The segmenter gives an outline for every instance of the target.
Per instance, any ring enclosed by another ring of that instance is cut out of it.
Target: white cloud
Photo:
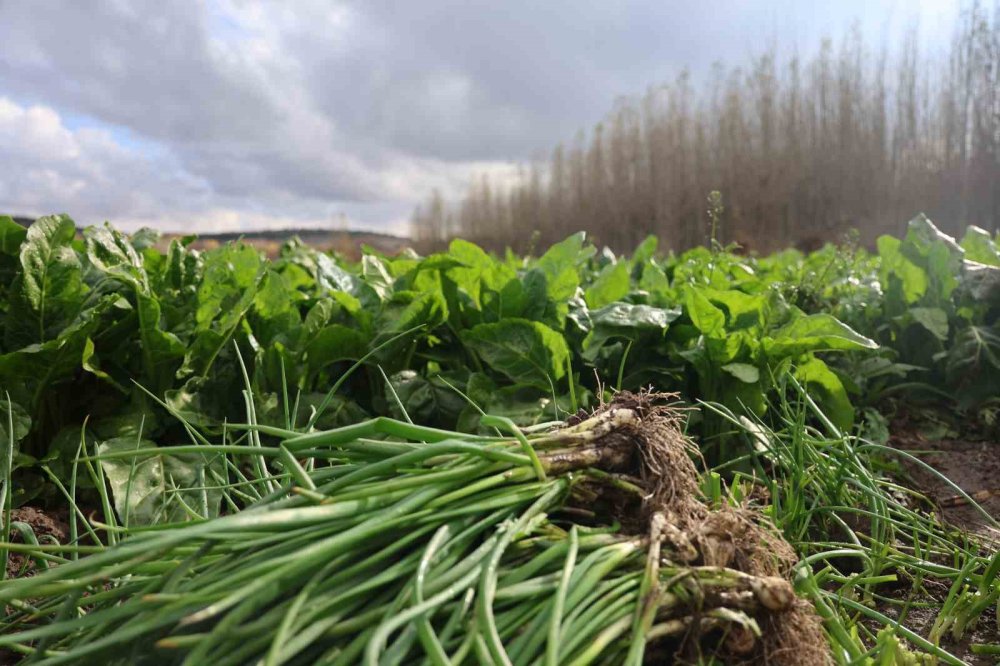
[[[0,163],[17,167],[4,170],[0,182],[0,210],[17,214],[40,215],[55,212],[68,212],[81,223],[91,224],[110,219],[126,227],[153,226],[169,230],[234,231],[250,229],[327,226],[336,215],[344,214],[358,227],[390,229],[396,233],[406,232],[406,219],[413,204],[434,188],[457,195],[470,171],[501,171],[505,165],[496,163],[451,164],[440,160],[423,160],[401,155],[388,159],[380,170],[369,170],[355,163],[358,179],[368,179],[385,193],[383,200],[368,202],[339,202],[275,187],[257,197],[222,192],[207,179],[191,171],[164,146],[129,147],[116,139],[110,130],[89,128],[69,129],[55,110],[42,106],[25,107],[0,96]],[[234,180],[263,181],[267,173],[257,165],[238,156],[212,155],[216,167],[231,158]],[[303,135],[300,154],[312,154],[316,161],[304,164],[302,168],[334,168],[330,157],[308,145]]]
[[[74,130],[68,128],[55,110],[42,106],[23,107],[6,98],[0,98],[0,163],[7,165],[0,180],[0,206],[7,211],[34,215],[63,210],[85,217],[113,217],[147,214],[167,206],[174,207],[186,202],[204,201],[208,188],[200,179],[184,172],[169,158],[157,158],[123,146],[115,140],[109,131],[89,128]]]

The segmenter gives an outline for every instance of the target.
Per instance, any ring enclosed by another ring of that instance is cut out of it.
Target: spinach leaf
[[[83,282],[81,262],[72,245],[76,232],[75,224],[67,215],[42,217],[35,221],[27,231],[20,247],[21,272],[13,284],[10,313],[7,318],[5,336],[7,347],[14,348],[33,343],[43,343],[58,336],[60,331],[76,318],[83,307],[86,288]]]
[[[858,333],[829,314],[819,313],[800,317],[776,331],[763,341],[765,351],[770,358],[780,358],[799,355],[806,352],[821,351],[845,351],[878,348],[878,343]]]
[[[607,266],[599,273],[593,283],[585,290],[585,299],[590,308],[599,308],[622,299],[628,294],[630,287],[630,274],[628,266],[625,262],[619,262]]]
[[[464,343],[476,352],[486,364],[515,382],[530,385],[547,391],[565,374],[569,353],[565,340],[561,334],[538,322],[512,318],[496,323],[481,324],[465,332],[462,337]]]
[[[101,459],[100,463],[110,486],[116,512],[120,521],[142,526],[210,518],[218,515],[222,490],[210,487],[218,484],[211,480],[211,472],[221,470],[224,463],[220,454],[170,454],[168,448],[161,448],[151,441],[128,437],[121,437],[102,442],[98,448],[99,455],[136,451],[140,449],[153,449],[157,451],[130,457]]]

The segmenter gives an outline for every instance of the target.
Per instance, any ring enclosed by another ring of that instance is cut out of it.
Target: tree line
[[[785,55],[776,47],[757,54],[745,68],[716,65],[707,80],[697,83],[684,72],[673,83],[652,87],[643,95],[619,99],[605,119],[569,145],[557,145],[548,158],[519,166],[516,177],[477,176],[459,201],[447,201],[437,191],[412,214],[412,233],[419,246],[432,247],[459,236],[496,250],[508,246],[521,251],[553,242],[581,229],[614,249],[629,249],[648,234],[657,234],[666,246],[680,250],[709,240],[708,192],[721,191],[724,201],[716,240],[763,251],[795,243],[803,247],[838,238],[854,228],[866,244],[882,233],[899,233],[906,220],[921,210],[952,233],[972,223],[993,231],[1000,227],[1000,2],[991,9],[978,2],[964,9],[951,42],[938,54],[923,53],[916,30],[911,30],[893,50],[868,44],[856,26],[838,40],[825,39],[812,56]]]

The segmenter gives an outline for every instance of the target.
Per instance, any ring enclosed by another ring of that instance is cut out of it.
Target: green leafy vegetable
[[[569,350],[562,335],[541,323],[520,319],[509,319],[493,324],[481,324],[464,333],[463,339],[489,366],[516,382],[527,384],[543,389],[548,389],[565,374],[566,364],[569,357]]]

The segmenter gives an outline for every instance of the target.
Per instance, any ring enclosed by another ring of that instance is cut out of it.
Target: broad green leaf
[[[964,251],[952,237],[939,231],[925,215],[919,215],[908,223],[907,233],[899,250],[912,262],[922,267],[927,272],[928,284],[931,288],[930,295],[939,303],[950,297],[951,293],[957,285],[964,257]]]
[[[511,283],[518,288],[504,290],[501,295],[505,300],[503,311],[504,316],[530,319],[544,323],[556,329],[562,329],[569,308],[568,302],[576,293],[578,286],[578,276],[575,269],[569,268],[553,276],[538,269],[531,269],[525,275],[521,283]]]
[[[117,381],[101,368],[99,359],[97,358],[93,341],[88,337],[85,343],[84,348],[82,353],[81,366],[85,371],[90,373],[111,385],[124,394],[128,394],[129,390],[122,386]]]
[[[585,233],[579,232],[550,247],[527,273],[525,277],[524,292],[528,300],[529,310],[524,310],[523,316],[550,323],[557,323],[560,328],[565,317],[565,301],[574,296],[580,283],[580,265],[596,252],[594,246],[584,245]],[[546,294],[550,303],[538,306],[539,291]]]
[[[576,272],[577,266],[594,254],[596,250],[591,246],[585,246],[586,232],[577,232],[562,241],[551,246],[537,261],[537,266],[551,276],[562,272],[567,269],[571,269]]]
[[[962,297],[971,299],[974,306],[984,312],[1000,304],[1000,267],[965,261],[960,281]]]
[[[216,416],[219,411],[219,396],[213,394],[207,379],[199,376],[193,376],[185,381],[180,387],[168,390],[164,393],[164,402],[170,407],[171,411],[182,419],[193,425],[207,428],[217,426],[218,422]]]
[[[186,349],[184,343],[174,334],[164,329],[161,319],[161,308],[155,297],[140,294],[137,299],[137,312],[139,323],[139,332],[141,351],[145,373],[143,380],[145,388],[159,395],[170,386],[180,364],[184,358]]]
[[[314,259],[317,285],[321,290],[330,291],[341,291],[359,298],[363,283],[359,277],[338,266],[330,256],[317,252]]]
[[[419,326],[424,326],[426,330],[430,330],[446,321],[448,313],[446,301],[440,291],[432,291],[423,293],[411,292],[398,292],[394,294],[391,302],[386,305],[379,320],[380,324],[380,331],[384,334],[391,334],[404,331]]]
[[[253,333],[253,338],[266,348],[276,345],[296,347],[301,339],[302,331],[302,317],[299,310],[299,303],[306,298],[301,292],[292,287],[284,273],[268,269],[259,290],[255,294],[253,308],[248,314],[248,321]],[[287,368],[290,373],[295,368]]]
[[[977,326],[969,326],[956,335],[945,362],[945,375],[948,383],[953,389],[960,405],[967,408],[988,400],[994,400],[1000,393],[1000,331],[997,327]]]
[[[737,377],[724,382],[718,399],[735,413],[744,415],[751,414],[761,417],[767,412],[767,403],[765,399],[765,392],[761,382],[747,382]],[[723,377],[731,377],[732,373],[727,372]]]
[[[544,293],[552,302],[558,305],[562,303],[575,295],[579,284],[579,277],[576,269],[571,268],[567,268],[559,272],[553,274],[543,273],[545,277],[544,283],[545,287]],[[539,274],[537,270],[533,270],[528,273],[529,276],[536,276]]]
[[[116,278],[142,292],[148,293],[149,287],[142,259],[127,237],[107,225],[100,227],[92,227],[86,230],[85,237],[88,259],[95,268],[106,275]]]
[[[197,281],[201,279],[202,263],[201,255],[188,249],[184,243],[176,239],[170,243],[162,270],[162,274],[160,278],[165,286],[169,289],[180,292],[186,289],[196,289]]]
[[[944,249],[951,263],[951,267],[957,271],[964,256],[964,251],[954,238],[940,231],[923,213],[909,221],[904,239],[904,251],[916,252],[919,256],[926,257],[934,247],[940,247]]]
[[[551,392],[531,386],[516,385],[493,389],[478,403],[485,412],[491,415],[508,417],[521,427],[527,427],[543,422],[563,419],[572,412],[572,406],[567,395],[558,395],[554,403]],[[496,434],[491,430],[482,430],[479,423],[481,416],[478,410],[470,409],[463,412],[462,423],[466,430],[472,431],[481,430],[485,434]],[[583,392],[577,397],[585,402],[590,399],[589,393]]]
[[[498,292],[508,283],[516,278],[516,272],[511,268],[495,260],[475,244],[461,239],[453,239],[449,246],[449,254],[462,264],[459,266],[449,268],[446,273],[460,289],[464,290],[478,307],[483,308],[484,291]]]
[[[731,330],[758,326],[762,325],[764,317],[764,310],[767,304],[766,296],[759,295],[751,295],[738,290],[722,290],[706,288],[701,291],[710,302],[719,307],[727,314],[726,325],[727,330]]]
[[[479,355],[486,364],[516,382],[532,385],[544,390],[550,390],[552,383],[563,377],[569,356],[569,351],[565,340],[561,334],[538,322],[519,319],[508,319],[497,323],[481,324],[465,332],[462,336],[464,342]]]
[[[686,290],[685,299],[686,311],[696,328],[703,334],[709,337],[719,337],[724,334],[725,316],[723,311],[711,303],[702,291],[697,288],[691,287]]]
[[[670,284],[666,274],[662,268],[652,261],[648,261],[642,267],[642,274],[638,284],[639,289],[649,292],[654,295],[654,300],[659,303],[660,299],[668,293],[670,289]]]
[[[423,258],[416,257],[412,260],[415,264],[414,268],[420,271],[448,271],[449,269],[467,266],[464,262],[449,251],[448,253],[436,253]],[[396,275],[396,268],[397,264],[401,266],[403,260],[396,259],[389,263],[393,268],[393,274]]]
[[[716,364],[727,364],[733,362],[738,358],[746,358],[745,351],[747,347],[756,349],[758,345],[756,336],[752,336],[745,331],[734,331],[722,337],[705,337],[705,345],[709,360]]]
[[[388,269],[385,264],[384,260],[372,254],[365,254],[362,258],[362,268],[361,275],[365,283],[374,290],[380,299],[384,301],[390,298],[393,292],[393,279]]]
[[[197,291],[196,334],[186,352],[183,364],[177,372],[179,379],[193,375],[204,376],[212,366],[221,349],[230,342],[235,331],[254,303],[255,297],[265,273],[265,268],[257,251],[247,246],[231,245],[210,254],[205,261],[203,280]]]
[[[84,313],[65,329],[61,330],[58,337],[39,344],[32,344],[5,354],[0,354],[0,389],[4,389],[14,382],[20,382],[29,387],[36,403],[24,402],[23,406],[34,413],[38,401],[48,397],[48,391],[56,384],[72,380],[84,361],[87,343],[97,326],[100,315],[109,305],[113,296],[101,301],[98,305]]]
[[[843,351],[865,349],[874,349],[879,346],[873,340],[861,335],[831,315],[824,313],[802,316],[774,332],[772,336],[764,339],[764,349],[766,354],[773,359],[795,356],[812,351]]]
[[[8,216],[0,215],[0,254],[11,256],[18,256],[22,242],[26,239],[27,230]]]
[[[612,249],[606,246],[603,246],[594,258],[592,263],[601,269],[617,263],[618,259]]]
[[[241,319],[246,309],[241,303],[249,295],[249,303],[253,304],[253,297],[263,276],[260,254],[253,247],[242,245],[229,245],[206,256],[202,283],[198,289],[198,304],[196,312],[196,321],[200,330],[212,327],[219,329],[231,328],[234,319]]]
[[[798,364],[795,369],[795,376],[812,396],[828,418],[843,432],[849,431],[853,424],[854,418],[854,410],[843,384],[837,376],[822,360],[813,357]]]
[[[593,323],[591,317],[591,313],[586,304],[583,298],[575,297],[568,301],[566,336],[575,340],[574,335],[577,333],[585,335],[591,331],[593,327]]]
[[[985,230],[975,226],[969,226],[960,244],[964,251],[966,259],[991,266],[1000,266],[1000,253],[991,235]]]
[[[313,376],[331,363],[343,360],[357,360],[364,356],[369,350],[368,339],[362,332],[339,324],[332,324],[319,331],[308,344],[305,349],[305,359]]]
[[[654,331],[663,332],[668,328],[669,324],[678,318],[682,312],[678,309],[666,309],[643,305],[637,305],[626,303],[615,303],[590,312],[592,322],[595,329],[612,329],[622,331]]]
[[[301,333],[303,341],[307,341],[313,337],[316,333],[329,323],[336,310],[336,304],[334,300],[330,299],[323,299],[316,302],[308,311],[303,321]]]
[[[389,383],[385,388],[385,398],[391,414],[398,419],[408,418],[418,424],[435,426],[454,423],[467,404],[462,396],[442,382],[425,378],[412,370],[404,370],[389,377]]]
[[[942,303],[947,303],[952,293],[959,283],[958,277],[960,274],[963,261],[959,255],[956,261],[956,256],[951,254],[949,248],[943,244],[936,244],[931,249],[928,256],[929,273],[932,279],[932,283],[936,286]]]
[[[281,274],[286,281],[289,287],[304,295],[315,290],[318,285],[317,281],[311,275],[303,266],[296,264],[279,262],[272,265],[273,269]]]
[[[914,320],[941,341],[946,341],[948,338],[949,328],[948,315],[944,310],[937,308],[914,307],[908,311]]]
[[[497,394],[498,388],[496,384],[490,376],[484,372],[472,372],[469,377],[464,388],[465,395],[468,400],[457,421],[457,429],[462,432],[476,432],[480,429],[479,424],[482,413],[488,413],[491,408],[490,404]]]
[[[284,274],[269,269],[259,291],[255,294],[254,309],[257,314],[268,319],[277,318],[291,311],[297,311],[297,303],[303,299],[303,295],[292,286]]]
[[[585,291],[586,302],[590,308],[599,308],[622,299],[630,292],[630,278],[628,266],[625,262],[618,262],[607,266],[601,271],[594,282]]]
[[[138,319],[139,348],[143,361],[144,375],[141,379],[145,388],[160,396],[170,386],[175,372],[185,352],[185,346],[175,334],[167,331],[161,318],[162,311],[158,297],[153,294],[142,258],[133,246],[129,238],[107,225],[100,227],[91,227],[85,231],[87,257],[92,267],[102,274],[120,283],[134,293],[136,314]],[[84,364],[85,369],[118,387],[117,382],[99,368],[91,357],[94,351],[92,342],[90,352]]]
[[[129,239],[131,244],[138,252],[143,253],[146,249],[154,248],[160,240],[162,236],[161,231],[147,227],[143,227],[131,234]]]
[[[903,255],[900,249],[902,244],[900,240],[890,236],[880,236],[876,242],[881,260],[880,267],[880,274],[883,287],[887,291],[893,288],[893,281],[895,279],[905,304],[912,304],[919,300],[927,290],[928,283],[926,272]]]
[[[760,377],[759,369],[756,366],[745,363],[731,363],[720,366],[722,370],[734,377],[745,383],[754,383],[759,381]]]
[[[592,362],[601,346],[608,340],[614,338],[623,338],[628,340],[637,341],[644,336],[649,336],[653,339],[661,338],[671,323],[681,315],[680,310],[657,308],[650,306],[625,303],[614,303],[603,308],[589,312],[589,322],[592,332],[584,341],[585,358]]]
[[[632,265],[643,265],[655,256],[658,245],[658,236],[650,234],[646,237],[636,248],[632,255],[631,259]]]
[[[454,262],[445,255],[437,254],[422,259],[410,250],[404,254],[384,261],[383,265],[392,280],[392,289],[400,288],[405,289],[410,285],[413,277],[420,274],[425,266],[429,271],[433,271],[440,264],[450,264]]]
[[[209,470],[221,469],[224,462],[219,453],[176,455],[169,454],[169,448],[158,448],[154,442],[129,437],[121,437],[102,442],[98,449],[99,455],[156,448],[160,452],[132,457],[102,459],[100,463],[110,486],[116,512],[123,523],[127,515],[129,525],[145,526],[173,522],[181,522],[218,516],[221,497],[220,489],[204,489],[218,484],[210,481]],[[185,505],[196,512],[199,516],[192,516]]]
[[[82,279],[82,268],[78,257],[71,244],[76,234],[75,224],[67,215],[38,218],[29,228],[20,248],[20,261],[23,271],[19,277],[16,289],[19,293],[12,299],[11,316],[8,320],[8,343],[18,339],[24,344],[31,342],[42,342],[51,339],[79,313],[85,289]]]

